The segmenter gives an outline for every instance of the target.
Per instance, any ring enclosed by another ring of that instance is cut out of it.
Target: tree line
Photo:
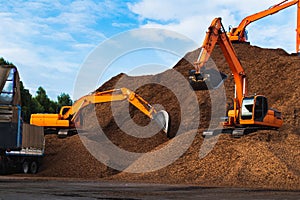
[[[49,98],[44,88],[40,86],[37,91],[35,96],[32,96],[29,91],[29,90],[25,88],[21,80],[20,83],[21,100],[22,106],[22,117],[25,122],[29,123],[31,114],[38,113],[58,113],[60,109],[62,106],[71,105],[73,103],[69,95],[70,94],[62,93],[58,96],[57,97],[57,101],[54,101]]]

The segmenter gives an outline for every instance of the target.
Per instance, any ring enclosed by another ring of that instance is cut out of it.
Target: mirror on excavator
[[[196,73],[196,70],[190,70],[189,75],[189,81],[191,86],[195,91],[202,90],[208,90],[215,89],[221,86],[222,83],[223,85],[224,80],[227,79],[227,75],[215,69],[211,68],[212,69],[202,69],[200,73]]]

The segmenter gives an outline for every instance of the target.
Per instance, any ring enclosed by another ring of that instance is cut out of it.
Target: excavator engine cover
[[[204,70],[199,74],[198,72],[197,74],[195,70],[190,70],[189,77],[189,81],[191,86],[195,91],[202,90],[209,90],[218,88],[224,81],[227,77],[227,75],[214,69],[206,69],[208,70]]]

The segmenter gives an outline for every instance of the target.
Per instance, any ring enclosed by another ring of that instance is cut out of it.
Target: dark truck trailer
[[[16,172],[21,170],[25,173],[37,173],[42,158],[44,154],[45,143],[44,138],[44,132],[43,127],[32,126],[23,122],[21,116],[21,105],[19,83],[19,78],[17,70],[14,66],[0,66],[0,174],[4,174]]]
[[[25,173],[32,173],[34,174],[38,172],[39,165],[41,164],[41,160],[44,154],[45,143],[44,138],[44,132],[43,127],[32,126],[28,124],[22,123],[20,116],[21,107],[4,106],[0,106],[0,173],[5,174],[17,172],[21,171]],[[17,114],[17,121],[15,122],[8,117],[15,115],[15,111]]]

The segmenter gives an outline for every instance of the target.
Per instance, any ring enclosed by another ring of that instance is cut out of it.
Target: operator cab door
[[[253,106],[255,101],[254,97],[245,97],[242,102],[241,115],[241,120],[253,120],[253,109],[254,111]]]
[[[255,96],[253,97],[245,97],[243,100],[241,112],[241,120],[251,120],[259,122],[263,122],[263,120],[267,113],[268,109],[267,99],[263,96]]]
[[[254,117],[254,121],[264,122],[263,121],[263,120],[266,115],[268,110],[268,106],[267,99],[263,96],[257,96],[255,99]]]

